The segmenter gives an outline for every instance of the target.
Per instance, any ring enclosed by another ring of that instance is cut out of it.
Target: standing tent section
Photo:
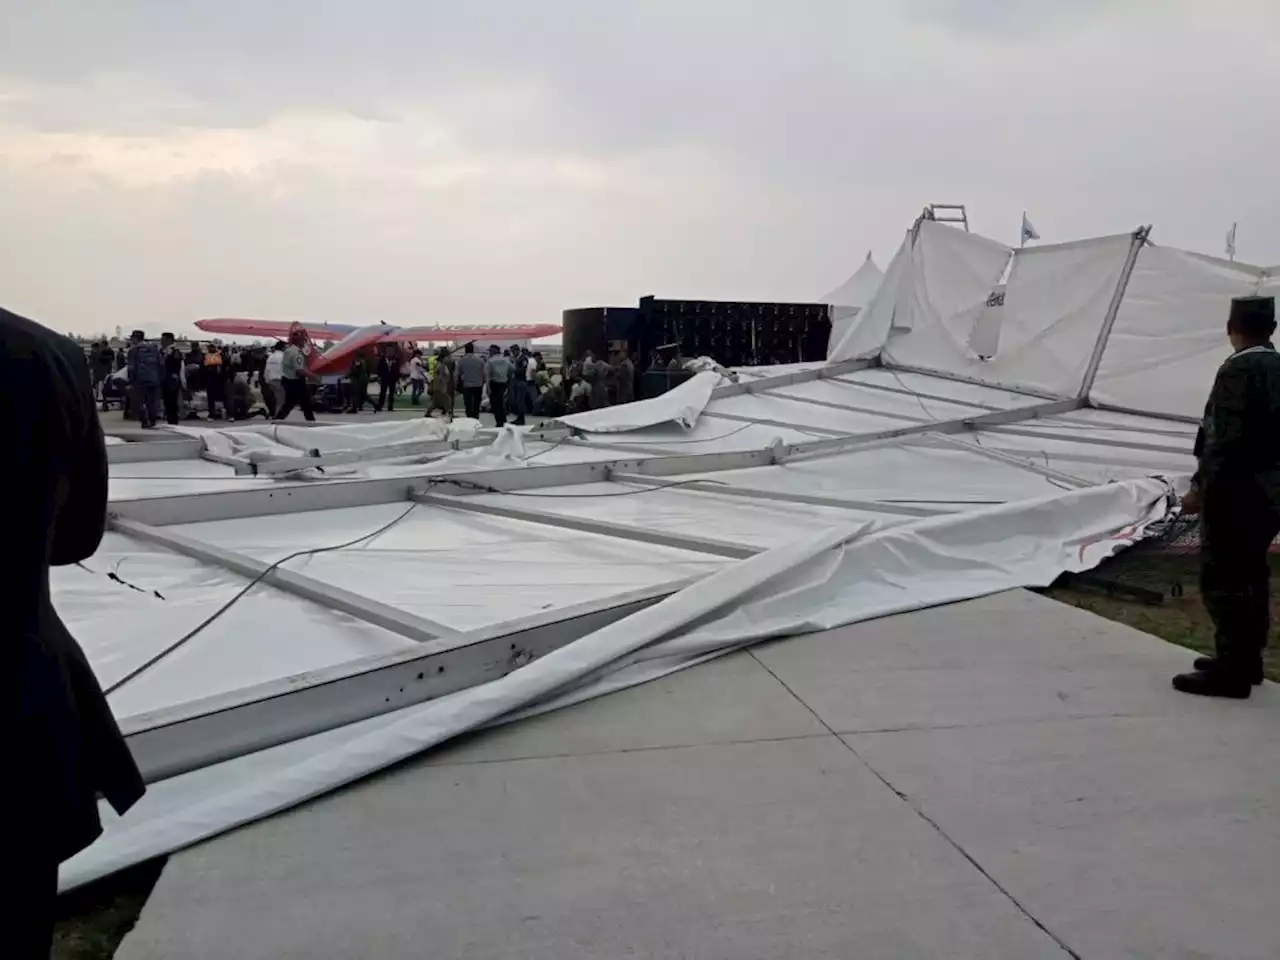
[[[1117,407],[1163,416],[1198,418],[1217,369],[1230,353],[1224,331],[1231,298],[1280,292],[1274,271],[1180,250],[1149,245],[1141,251],[1121,301],[1116,320],[1104,346],[1096,377],[1090,387],[1089,400],[1096,405]]]
[[[873,300],[885,276],[873,259],[870,250],[864,261],[844,283],[819,301],[830,305],[830,316],[831,327],[827,354],[831,357],[833,349],[846,337],[859,313]]]
[[[1018,250],[932,221],[924,221],[913,249],[909,276],[897,298],[893,321],[880,358],[884,364],[1066,399],[1078,395],[1140,239],[1135,233]]]
[[[882,277],[875,293],[864,307],[839,326],[838,333],[834,322],[828,349],[828,362],[871,359],[880,355],[889,333],[897,304],[909,279],[912,250],[912,235],[909,231]]]

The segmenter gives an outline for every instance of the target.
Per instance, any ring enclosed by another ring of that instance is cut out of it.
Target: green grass
[[[51,956],[53,960],[110,960],[124,936],[132,929],[161,871],[164,861],[160,860],[141,865],[60,897]]]
[[[1164,601],[1157,605],[1147,604],[1119,595],[1108,595],[1100,590],[1073,585],[1057,585],[1044,592],[1050,597],[1199,652],[1212,654],[1214,650],[1213,625],[1201,602],[1198,587],[1198,558],[1194,555],[1173,555],[1157,558],[1144,558],[1143,562],[1127,569],[1122,565],[1111,571],[1103,570],[1102,575],[1147,586],[1165,593]],[[1264,652],[1264,671],[1270,680],[1280,682],[1280,649],[1274,643]],[[1273,624],[1280,623],[1280,600],[1273,594],[1271,606]],[[1168,586],[1179,583],[1184,591],[1181,597],[1168,596]],[[1272,571],[1280,570],[1280,557],[1272,555]]]

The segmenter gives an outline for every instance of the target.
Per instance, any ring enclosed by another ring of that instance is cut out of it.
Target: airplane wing
[[[475,325],[442,324],[427,326],[394,328],[387,331],[386,342],[463,342],[471,340],[482,340],[490,342],[521,341],[556,335],[562,331],[559,324],[514,324],[481,326]]]
[[[295,326],[293,322],[247,319],[216,318],[197,320],[194,325],[199,329],[207,333],[270,338],[286,340]],[[299,325],[311,339],[332,340],[340,339],[359,329],[352,325],[342,324],[303,323]]]
[[[380,324],[354,329],[326,351],[313,355],[308,362],[312,372],[320,376],[345,372],[350,364],[353,356],[359,350],[382,343],[389,342],[386,338],[386,332],[391,328]]]

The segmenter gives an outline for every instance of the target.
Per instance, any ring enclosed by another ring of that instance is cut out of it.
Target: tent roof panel
[[[384,534],[352,548],[300,558],[286,567],[457,629],[467,630],[671,580],[710,573],[724,562],[719,557],[570,530],[544,524],[420,505]],[[372,506],[183,525],[179,532],[271,563],[296,551],[345,542],[382,526],[404,511],[403,502]],[[543,509],[548,498],[508,497],[511,503]]]
[[[409,640],[273,588],[260,584],[174,653],[116,691],[108,698],[118,716],[129,716],[303,672],[412,646]],[[233,573],[109,532],[95,555],[82,565],[54,568],[51,579],[57,611],[81,644],[103,686],[108,688],[156,654],[178,641],[235,596],[248,581]],[[114,572],[124,583],[108,578]]]

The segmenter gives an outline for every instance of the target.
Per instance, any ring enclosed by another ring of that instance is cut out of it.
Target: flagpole
[[[1238,224],[1234,221],[1229,236],[1229,247],[1228,251],[1229,257],[1229,261],[1234,262],[1236,243],[1236,231]]]
[[[1026,212],[1024,209],[1022,216],[1022,222],[1020,226],[1020,248],[1025,248],[1026,236],[1026,229],[1027,219]]]

